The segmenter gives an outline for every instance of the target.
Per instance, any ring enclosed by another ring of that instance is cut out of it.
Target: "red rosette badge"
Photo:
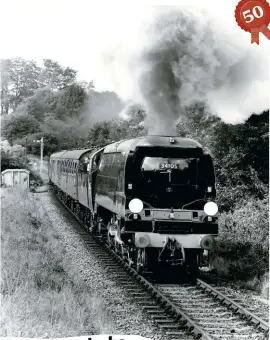
[[[268,28],[270,21],[270,4],[265,0],[241,0],[237,5],[235,11],[235,18],[238,25],[242,29],[246,31],[251,33],[251,43],[257,43],[259,46],[259,32],[263,33],[270,41],[270,31]]]

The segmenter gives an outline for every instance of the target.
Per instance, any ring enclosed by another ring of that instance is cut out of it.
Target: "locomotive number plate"
[[[164,163],[160,163],[159,166],[160,169],[178,169],[179,167],[179,165],[177,164]]]

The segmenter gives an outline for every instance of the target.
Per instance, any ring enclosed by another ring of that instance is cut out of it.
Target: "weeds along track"
[[[155,283],[141,276],[124,261],[121,256],[116,253],[106,244],[101,244],[90,235],[83,224],[73,212],[62,202],[60,198],[54,195],[79,223],[74,225],[75,228],[82,238],[85,243],[95,251],[104,264],[112,279],[116,279],[127,291],[134,300],[147,314],[160,328],[162,333],[166,339],[190,340],[192,339],[213,340],[221,339],[225,340],[240,339],[252,339],[257,340],[268,339],[269,329],[268,323],[266,319],[266,314],[253,314],[253,306],[249,306],[239,296],[236,302],[235,297],[231,290],[228,294],[227,288],[219,287],[217,288],[197,278],[196,284],[165,284]]]

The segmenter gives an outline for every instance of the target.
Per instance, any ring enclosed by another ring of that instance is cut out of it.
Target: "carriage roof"
[[[85,154],[94,150],[92,148],[90,149],[83,149],[77,150],[63,151],[56,153],[52,154],[50,158],[53,160],[78,160]]]

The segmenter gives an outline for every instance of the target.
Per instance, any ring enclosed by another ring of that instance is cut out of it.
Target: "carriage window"
[[[80,161],[79,166],[79,172],[84,173],[88,172],[87,171],[87,167],[88,163],[86,162]]]

